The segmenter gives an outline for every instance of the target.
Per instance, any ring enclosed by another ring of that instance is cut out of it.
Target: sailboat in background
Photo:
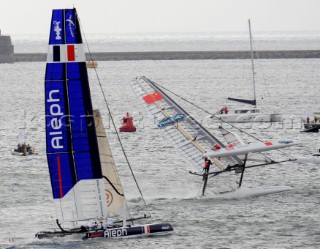
[[[147,78],[143,76],[136,78],[130,82],[132,88],[137,97],[150,115],[156,120],[158,128],[165,134],[167,139],[173,142],[175,148],[179,150],[191,164],[195,168],[189,173],[202,177],[203,182],[201,195],[205,194],[206,189],[209,178],[215,177],[215,189],[216,193],[221,194],[236,190],[241,187],[244,175],[246,169],[271,165],[277,163],[290,161],[290,159],[279,161],[273,160],[261,153],[270,150],[275,150],[299,144],[291,140],[275,139],[267,141],[260,141],[247,144],[238,136],[221,127],[220,130],[225,142],[220,141],[217,136],[211,133],[206,129],[164,92],[163,87]],[[211,162],[204,170],[204,159]],[[251,164],[255,162],[259,162],[259,164]]]
[[[39,238],[80,234],[85,235],[84,238],[107,237],[128,237],[136,235],[160,234],[173,231],[172,226],[168,223],[137,225],[133,224],[135,220],[150,217],[146,215],[135,218],[131,217],[120,180],[111,152],[99,111],[93,111],[81,33],[76,9],[60,9],[52,11],[52,17],[45,80],[46,145],[47,158],[54,201],[56,205],[58,230],[42,231],[35,235]],[[121,217],[116,220],[110,220],[111,217]]]
[[[228,97],[228,100],[234,101],[242,103],[253,106],[252,108],[244,107],[245,108],[230,109],[226,106],[220,109],[215,115],[218,118],[225,122],[232,123],[258,122],[281,122],[282,116],[278,111],[268,112],[262,112],[258,107],[257,109],[256,91],[255,68],[254,64],[253,45],[251,30],[251,24],[249,19],[248,21],[249,26],[250,46],[251,64],[252,72],[253,94],[253,99],[243,99]]]

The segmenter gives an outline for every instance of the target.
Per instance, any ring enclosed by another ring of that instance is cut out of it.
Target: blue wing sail
[[[102,178],[98,146],[93,116],[93,112],[84,53],[82,43],[81,33],[77,16],[75,9],[53,10],[51,24],[49,42],[49,47],[45,78],[45,103],[46,125],[46,146],[48,163],[54,199],[62,198],[81,180]]]

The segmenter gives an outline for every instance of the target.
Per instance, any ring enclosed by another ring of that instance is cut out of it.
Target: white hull
[[[282,115],[280,114],[267,114],[259,113],[239,114],[229,113],[227,114],[222,114],[216,115],[214,116],[225,122],[232,123],[238,123],[257,122],[281,122],[282,118]]]

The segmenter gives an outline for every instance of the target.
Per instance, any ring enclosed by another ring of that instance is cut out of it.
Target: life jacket
[[[216,151],[222,148],[220,146],[219,144],[215,144],[213,148],[214,151]]]
[[[209,161],[205,161],[204,168],[209,168],[210,165],[210,161],[208,160]]]

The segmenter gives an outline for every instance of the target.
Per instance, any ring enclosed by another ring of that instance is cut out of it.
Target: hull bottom
[[[159,224],[154,224],[142,225],[123,227],[116,227],[105,229],[100,229],[88,231],[85,227],[79,228],[70,229],[62,231],[61,230],[45,231],[38,232],[35,236],[39,239],[48,239],[56,237],[61,237],[73,235],[81,235],[82,239],[97,238],[112,238],[127,237],[131,237],[147,235],[155,235],[166,234],[173,231],[172,225],[168,223],[161,223]]]
[[[47,231],[42,231],[34,235],[39,239],[51,238],[56,237],[62,237],[66,236],[79,234],[83,235],[87,233],[88,232],[86,228],[82,227],[84,228],[80,228],[70,229],[63,231],[59,230]]]
[[[320,124],[316,123],[305,123],[304,126],[304,130],[300,131],[303,132],[318,132],[320,128]]]
[[[19,156],[36,155],[38,154],[36,153],[26,153],[13,151],[12,154],[12,155]]]
[[[86,235],[83,239],[95,238],[111,238],[130,237],[146,235],[151,235],[166,234],[170,232],[173,232],[173,228],[171,224],[167,223],[161,223],[159,224],[153,224],[143,225],[128,227],[122,227],[106,229],[105,229],[100,230],[87,232]]]

